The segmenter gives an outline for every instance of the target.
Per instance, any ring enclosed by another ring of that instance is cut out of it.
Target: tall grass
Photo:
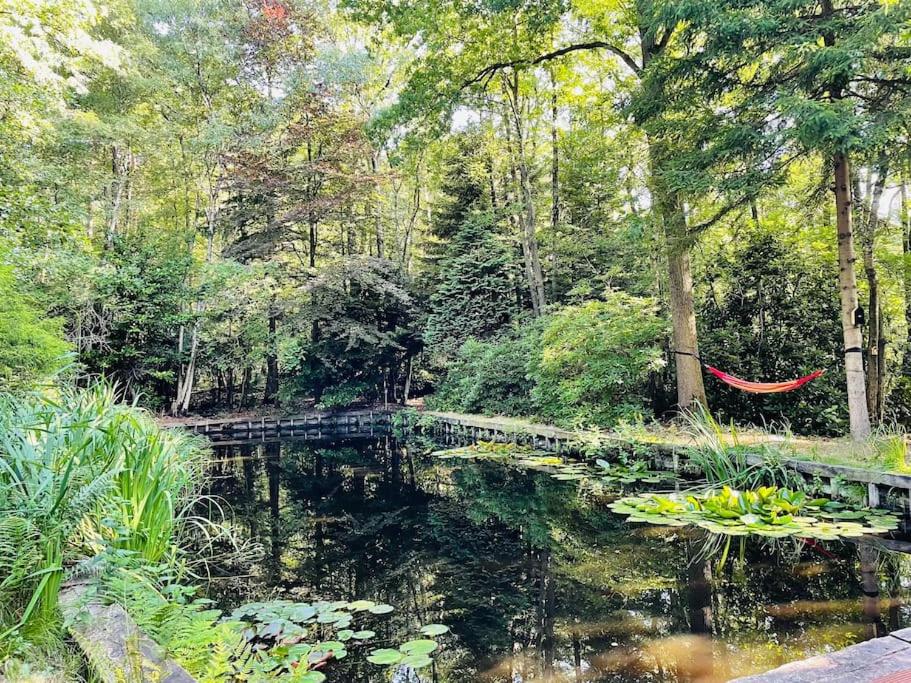
[[[137,557],[147,563],[157,563],[172,553],[184,504],[201,475],[203,452],[196,441],[181,432],[160,430],[149,415],[135,407],[119,404],[112,386],[101,384],[86,390],[66,389],[54,395],[32,395],[23,399],[0,395],[0,653],[5,642],[55,619],[60,586],[69,567],[82,559],[94,557],[109,549]]]
[[[785,461],[790,454],[781,449],[764,444],[742,445],[736,426],[732,423],[724,427],[700,404],[695,410],[683,412],[684,428],[695,444],[686,450],[690,463],[703,472],[708,482],[713,485],[728,485],[734,488],[752,489],[761,486],[774,486],[793,489],[806,488],[807,484],[802,476],[786,466]],[[749,464],[748,454],[759,456],[761,461]]]

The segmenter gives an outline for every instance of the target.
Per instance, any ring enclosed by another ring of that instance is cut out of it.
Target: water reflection
[[[421,448],[383,436],[367,441],[281,443],[228,447],[219,451],[212,491],[230,502],[244,533],[261,542],[268,552],[252,577],[213,583],[213,596],[228,608],[244,601],[269,597],[375,599],[398,607],[379,631],[392,644],[415,633],[420,624],[442,621],[453,629],[432,671],[401,672],[396,680],[513,683],[532,681],[723,681],[886,633],[909,623],[905,601],[910,573],[904,556],[863,545],[839,543],[821,545],[783,544],[775,551],[751,539],[720,568],[718,555],[707,551],[705,537],[686,530],[631,526],[606,509],[603,502],[549,477],[475,461],[443,462],[426,459]],[[361,683],[385,680],[383,670],[354,655],[334,669],[334,680]]]

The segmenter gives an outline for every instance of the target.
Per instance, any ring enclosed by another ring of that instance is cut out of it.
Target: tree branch
[[[641,72],[641,67],[631,55],[621,48],[605,41],[591,41],[591,42],[572,44],[538,56],[534,58],[527,58],[495,63],[487,66],[472,78],[461,85],[460,91],[475,84],[489,81],[495,73],[507,68],[523,66],[533,66],[557,59],[573,52],[600,49],[605,49],[617,56],[638,76]]]

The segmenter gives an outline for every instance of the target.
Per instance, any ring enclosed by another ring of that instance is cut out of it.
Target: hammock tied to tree
[[[703,365],[710,373],[723,382],[742,391],[751,393],[760,394],[783,393],[793,391],[800,388],[824,374],[826,370],[817,370],[805,376],[792,380],[780,382],[754,382],[738,378],[703,362],[699,357],[692,353],[677,351],[678,355],[690,355]]]

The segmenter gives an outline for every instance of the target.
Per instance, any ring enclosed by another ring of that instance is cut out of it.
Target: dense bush
[[[648,401],[646,388],[649,374],[662,364],[661,343],[666,334],[666,324],[657,314],[657,306],[654,301],[615,291],[607,291],[602,300],[566,307],[553,315],[542,337],[539,353],[530,359],[529,371],[534,381],[533,396],[541,416],[558,423],[612,424],[621,419],[641,414]]]
[[[469,340],[461,348],[446,377],[430,401],[431,406],[452,411],[515,415],[534,415],[561,424],[612,424],[620,419],[641,414],[648,402],[646,389],[649,374],[661,364],[660,344],[666,333],[664,322],[657,316],[655,302],[608,290],[602,300],[566,307],[551,315],[530,322],[492,341]]]
[[[543,326],[539,321],[515,328],[495,339],[486,341],[470,339],[463,344],[450,366],[446,377],[428,403],[431,407],[460,412],[513,415],[528,415],[537,412],[532,396],[533,382],[528,376],[528,359],[538,354],[539,340]]]
[[[62,357],[69,348],[64,340],[61,321],[46,318],[43,313],[25,294],[21,285],[16,281],[10,268],[0,263],[0,339],[0,390],[17,390],[31,385],[50,374],[62,364]]]

